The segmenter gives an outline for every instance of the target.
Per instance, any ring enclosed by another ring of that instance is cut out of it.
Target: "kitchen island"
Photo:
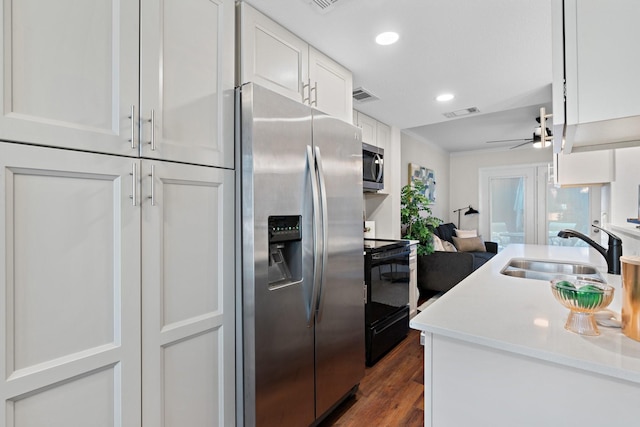
[[[548,281],[511,277],[501,274],[501,270],[513,258],[589,263],[597,267],[607,282],[615,288],[615,295],[609,309],[619,314],[622,300],[620,276],[606,274],[606,263],[603,257],[591,248],[564,247],[529,245],[511,245],[411,320],[410,327],[424,331],[425,361],[425,427],[462,426],[563,426],[640,425],[640,343],[623,335],[620,329],[599,326],[601,336],[587,337],[563,329],[569,312],[552,295]]]

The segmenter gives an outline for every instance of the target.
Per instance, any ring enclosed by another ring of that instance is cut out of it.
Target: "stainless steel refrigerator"
[[[240,181],[239,189],[242,268],[240,272],[241,291],[239,355],[241,370],[239,377],[239,419],[245,426],[308,426],[316,422],[344,398],[355,392],[364,372],[364,307],[362,201],[362,147],[360,130],[352,125],[249,82],[237,90]]]

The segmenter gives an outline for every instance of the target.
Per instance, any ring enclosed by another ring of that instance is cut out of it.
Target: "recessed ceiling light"
[[[393,32],[386,32],[379,34],[376,38],[376,43],[377,43],[381,45],[389,45],[394,43],[399,39],[399,35],[397,33]]]
[[[448,94],[442,94],[436,97],[436,100],[440,102],[443,102],[452,100],[454,97],[454,95],[452,94],[446,93]]]

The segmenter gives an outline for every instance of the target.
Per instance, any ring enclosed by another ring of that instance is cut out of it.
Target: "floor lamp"
[[[465,215],[479,214],[479,212],[470,205],[467,207],[465,207],[457,209],[453,211],[454,213],[458,212],[458,226],[457,224],[458,230],[460,227],[461,211],[467,209],[467,210],[464,215],[467,216]]]

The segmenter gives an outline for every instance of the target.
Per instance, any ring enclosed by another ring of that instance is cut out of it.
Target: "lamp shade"
[[[468,210],[465,213],[465,215],[478,214],[479,214],[479,211],[470,206],[469,206]]]

